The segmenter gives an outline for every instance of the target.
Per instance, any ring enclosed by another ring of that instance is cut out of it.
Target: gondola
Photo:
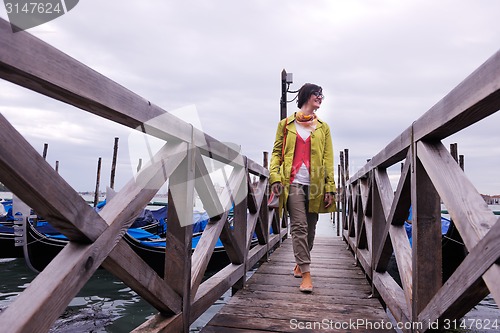
[[[23,248],[24,248],[24,253],[23,255],[29,268],[36,272],[42,271],[52,260],[69,242],[67,238],[47,222],[45,221],[39,221],[29,220],[25,222],[25,236]],[[151,235],[158,230],[159,226],[158,222],[143,227],[143,229],[137,228]]]
[[[42,271],[51,261],[68,243],[68,239],[54,228],[47,221],[27,221],[25,227],[25,236],[24,255],[27,265],[36,272]],[[166,229],[159,220],[142,225],[136,222],[142,221],[139,217],[134,224],[135,228],[129,228],[124,238],[131,248],[151,267],[156,271],[159,276],[163,277],[165,262],[165,235]],[[223,245],[220,240],[218,240],[208,266],[208,270],[215,271],[225,266],[230,262]],[[204,229],[208,222],[208,215],[205,213],[195,213],[193,229],[192,247],[194,251]],[[166,216],[166,206],[163,211],[159,210],[154,212],[157,217]]]
[[[15,235],[14,224],[15,218],[12,214],[12,200],[8,200],[2,199],[0,206],[0,259],[9,258],[23,258],[23,249],[19,246],[15,246]]]
[[[443,216],[441,218],[441,231],[442,237],[441,241],[442,247],[442,282],[445,283],[465,258],[467,254],[466,248],[460,235],[453,222],[449,219]],[[388,272],[401,287],[402,285],[394,253],[393,253],[389,261],[387,269]],[[411,247],[412,243],[412,224],[405,222],[404,225]]]
[[[155,237],[155,235],[152,237],[148,235],[140,230],[129,230],[124,237],[125,240],[136,253],[151,267],[156,271],[158,275],[164,277],[165,257],[165,249],[166,243],[164,238]],[[228,256],[221,241],[218,240],[208,264],[207,270],[215,272],[226,266],[230,261]],[[201,237],[202,233],[194,233],[192,239],[192,250],[194,251]],[[137,233],[138,233],[143,236],[138,236]]]
[[[20,246],[15,246],[15,238],[14,227],[12,224],[8,224],[0,223],[0,259],[11,258],[23,258],[23,248]]]

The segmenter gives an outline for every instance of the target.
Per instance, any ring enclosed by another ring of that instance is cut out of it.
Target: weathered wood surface
[[[231,147],[219,141],[178,118],[152,103],[48,44],[24,31],[13,34],[9,23],[0,17],[0,73],[1,78],[16,84],[115,122],[165,140],[191,142],[200,149],[202,154],[231,165],[241,165],[240,154]],[[262,175],[268,171],[260,165],[254,164],[251,168]]]
[[[365,175],[376,166],[388,167],[404,159],[412,140],[417,141],[423,139],[441,140],[487,117],[500,109],[500,51],[498,51],[482,65],[424,114],[412,124],[377,154],[351,178],[359,178]]]
[[[500,50],[460,84],[376,155],[347,182],[342,192],[346,194],[343,206],[348,208],[349,212],[343,220],[343,235],[366,274],[372,278],[374,290],[379,294],[398,322],[410,322],[424,325],[417,330],[421,332],[428,330],[431,322],[460,319],[489,293],[498,304],[500,300],[500,288],[498,283],[500,276],[500,253],[498,245],[499,235],[498,220],[457,162],[455,146],[450,154],[444,147],[441,140],[487,117],[500,109]],[[441,201],[445,204],[468,254],[465,260],[456,264],[454,273],[445,277],[442,270],[447,258],[443,258],[443,245],[441,231]],[[392,188],[387,168],[405,159],[396,190]],[[403,224],[408,215],[412,206],[412,244],[411,248]],[[390,260],[396,263],[397,269],[389,270]]]
[[[244,281],[246,271],[268,253],[286,234],[286,228],[269,235],[269,224],[279,225],[277,215],[268,211],[267,200],[268,170],[242,155],[231,147],[209,136],[51,46],[26,32],[11,33],[7,22],[0,18],[0,78],[77,107],[86,111],[167,141],[165,145],[133,179],[109,201],[101,212],[95,212],[67,182],[50,167],[38,153],[4,117],[0,115],[0,179],[16,195],[68,237],[70,243],[37,277],[26,290],[0,314],[0,325],[12,332],[43,332],[47,330],[97,268],[101,265],[119,278],[158,310],[159,314],[139,327],[138,331],[187,332],[190,324],[228,289]],[[121,238],[135,218],[167,180],[169,188],[169,202],[165,273],[162,280]],[[196,250],[192,256],[192,213],[195,188],[203,197],[203,203],[213,217]],[[209,178],[202,156],[234,167],[222,196],[217,195]],[[202,278],[215,243],[219,236],[224,243],[232,264],[201,284]],[[235,205],[235,216],[232,229],[226,225],[227,210]],[[259,244],[250,250],[250,238],[256,232],[259,236]],[[248,183],[249,174],[257,176],[259,181],[255,188]]]
[[[306,328],[310,325],[324,325],[321,327],[333,327],[330,331],[353,331],[352,327],[345,329],[334,329],[336,325],[363,320],[381,323],[390,321],[377,298],[370,298],[371,287],[361,269],[355,266],[355,261],[351,252],[347,250],[345,242],[338,237],[333,238],[317,238],[312,253],[311,273],[313,277],[314,289],[312,294],[301,293],[298,288],[301,280],[293,277],[292,272],[294,261],[291,240],[286,240],[270,257],[269,262],[263,263],[247,282],[245,288],[237,292],[210,322],[204,328],[202,332],[306,332],[322,331],[320,328],[299,330],[299,326]],[[373,331],[360,326],[358,332]]]

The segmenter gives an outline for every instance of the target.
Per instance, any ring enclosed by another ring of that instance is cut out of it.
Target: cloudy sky
[[[221,141],[240,145],[244,155],[260,163],[264,151],[271,151],[278,120],[282,68],[293,73],[294,82],[289,89],[296,90],[304,83],[313,82],[322,85],[326,99],[318,113],[332,128],[336,161],[340,150],[349,149],[352,174],[497,51],[500,45],[500,27],[498,23],[500,1],[496,0],[337,0],[314,0],[237,1],[233,0],[178,1],[152,0],[146,1],[84,0],[62,17],[28,31],[45,41],[164,109],[186,119]],[[138,160],[137,152],[129,153],[128,144],[132,131],[70,106],[0,80],[0,111],[41,154],[44,143],[49,143],[48,162],[52,165],[59,161],[60,174],[78,191],[94,190],[98,157],[103,158],[101,190],[109,183],[114,138],[119,136],[119,159],[116,183],[117,190],[131,177]],[[500,146],[499,115],[494,116],[444,141],[445,146],[457,141],[460,154],[465,155],[465,171],[481,193],[500,194]],[[1,7],[0,18],[7,19],[5,8]],[[296,107],[295,103],[289,103],[289,115]]]

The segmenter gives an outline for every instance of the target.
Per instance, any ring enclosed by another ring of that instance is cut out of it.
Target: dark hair
[[[315,84],[310,83],[306,83],[299,89],[298,94],[297,101],[297,105],[299,109],[308,101],[310,97],[314,92],[318,92],[322,93],[322,87],[319,86]]]

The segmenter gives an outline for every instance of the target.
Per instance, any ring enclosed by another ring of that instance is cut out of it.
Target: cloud
[[[298,0],[237,2],[233,1],[151,1],[126,4],[116,0],[103,1],[87,0],[78,4],[70,13],[29,31],[33,34],[155,104],[169,111],[192,105],[196,107],[203,130],[223,142],[231,142],[241,146],[243,153],[260,164],[263,152],[271,150],[279,117],[280,75],[283,68],[294,74],[293,91],[306,82],[318,82],[324,89],[326,100],[318,115],[329,123],[333,133],[336,161],[340,150],[349,148],[352,166],[360,167],[443,97],[498,49],[500,34],[497,22],[500,3],[494,0],[468,1],[396,1],[392,0],[364,1],[316,1],[312,3]],[[0,110],[37,148],[49,140],[52,153],[59,144],[67,146],[61,160],[84,159],[92,162],[78,164],[93,171],[96,158],[100,155],[110,160],[114,136],[120,136],[120,158],[126,161],[128,130],[92,115],[0,81]],[[470,133],[460,138],[459,147],[467,152],[467,172],[481,191],[500,194],[500,188],[474,174],[486,174],[484,165],[473,166],[472,161],[488,155],[488,146],[472,135],[482,132],[471,127]],[[93,189],[92,176],[80,177],[82,167],[74,165],[66,177],[79,189]],[[497,132],[490,132],[489,140],[498,142]],[[289,114],[295,109],[295,103],[289,103]],[[37,123],[19,116],[26,114]]]

